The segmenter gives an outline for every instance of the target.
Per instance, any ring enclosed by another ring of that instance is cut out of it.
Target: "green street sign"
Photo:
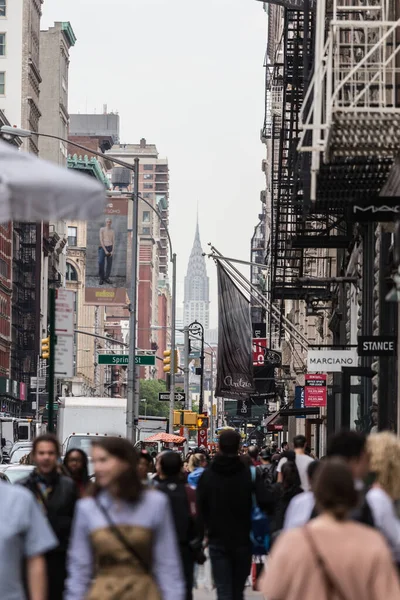
[[[129,365],[129,355],[102,354],[98,354],[98,364],[107,365]],[[136,355],[135,360],[135,365],[146,366],[155,366],[155,355]]]
[[[147,366],[155,366],[155,355],[136,355],[135,359],[135,363],[136,365]]]
[[[59,407],[59,404],[56,402],[54,402],[53,405],[53,409],[55,412],[58,411]],[[45,407],[47,411],[49,408],[49,403],[48,404],[47,402]]]

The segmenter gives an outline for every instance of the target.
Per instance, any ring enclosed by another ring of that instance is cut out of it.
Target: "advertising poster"
[[[306,374],[305,377],[305,407],[326,407],[327,403],[327,374]]]
[[[85,303],[92,305],[127,305],[127,262],[128,240],[128,198],[119,199],[110,198],[105,210],[104,216],[100,219],[87,223],[86,269],[85,292]]]

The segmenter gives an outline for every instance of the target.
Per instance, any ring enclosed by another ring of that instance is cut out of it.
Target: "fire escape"
[[[316,60],[314,77],[304,104],[301,116],[303,132],[298,150],[311,154],[311,181],[310,196],[313,210],[321,209],[332,214],[345,210],[353,221],[357,221],[354,210],[354,203],[369,204],[380,195],[400,145],[400,109],[398,103],[399,93],[400,19],[396,21],[390,9],[391,0],[334,0],[332,13],[327,33],[325,28],[326,0],[318,2],[316,34]]]
[[[13,258],[13,293],[12,316],[12,352],[11,356],[12,376],[15,380],[30,384],[30,377],[36,376],[37,347],[40,331],[40,308],[37,301],[38,296],[36,291],[40,289],[40,281],[37,277],[37,269],[40,269],[40,263],[37,259],[37,225],[33,223],[24,223],[14,223]]]
[[[268,129],[268,121],[264,126],[264,135],[271,137],[272,174],[271,207],[271,284],[270,289],[271,299],[284,316],[285,301],[304,300],[308,303],[315,302],[326,302],[331,299],[332,293],[329,285],[304,278],[305,273],[325,277],[330,275],[330,264],[325,249],[338,247],[342,244],[348,244],[348,233],[345,225],[342,233],[339,221],[330,219],[327,214],[309,217],[305,200],[310,186],[309,177],[309,160],[298,152],[297,148],[301,133],[300,115],[313,62],[313,35],[314,11],[284,10],[284,25],[282,43],[282,60],[267,68],[267,91],[269,88],[272,126]],[[283,334],[281,325],[275,319],[270,322],[271,342],[275,345],[280,345]]]

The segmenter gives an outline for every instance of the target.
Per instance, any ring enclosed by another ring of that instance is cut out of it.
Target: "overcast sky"
[[[161,157],[168,157],[170,169],[170,223],[172,239],[178,258],[178,279],[179,301],[183,301],[183,281],[195,232],[196,208],[198,202],[201,240],[205,250],[210,241],[225,255],[249,260],[250,240],[260,212],[260,191],[263,186],[261,163],[265,153],[259,137],[264,111],[264,74],[263,63],[266,41],[266,17],[261,2],[253,0],[79,0],[44,0],[41,29],[46,29],[56,21],[70,21],[78,40],[70,55],[69,108],[70,113],[102,112],[104,104],[120,114],[120,137],[122,143],[138,143],[141,137],[157,145]],[[217,325],[217,296],[216,273],[213,261],[206,259],[211,286],[211,325]]]

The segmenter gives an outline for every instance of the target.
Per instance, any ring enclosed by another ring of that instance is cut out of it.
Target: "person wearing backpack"
[[[252,523],[254,519],[254,510],[253,497],[260,510],[269,509],[273,501],[273,495],[266,487],[255,467],[249,467],[239,455],[241,439],[239,433],[234,430],[223,430],[219,438],[219,451],[214,460],[200,478],[197,489],[197,502],[201,535],[208,537],[211,564],[218,600],[242,600],[245,584],[250,572],[253,549],[251,539]],[[251,470],[254,469],[254,483]]]
[[[196,528],[196,495],[191,486],[185,483],[185,479],[182,474],[183,462],[180,454],[168,450],[161,453],[157,465],[159,480],[157,489],[165,493],[169,499],[176,531],[186,585],[186,600],[193,600],[194,570],[195,561],[200,564],[206,560],[202,551],[202,544]]]
[[[258,471],[262,479],[266,485],[271,485],[274,483],[273,474],[273,469],[272,458],[271,453],[267,450],[262,450],[259,456],[261,463],[257,468],[257,472]]]

